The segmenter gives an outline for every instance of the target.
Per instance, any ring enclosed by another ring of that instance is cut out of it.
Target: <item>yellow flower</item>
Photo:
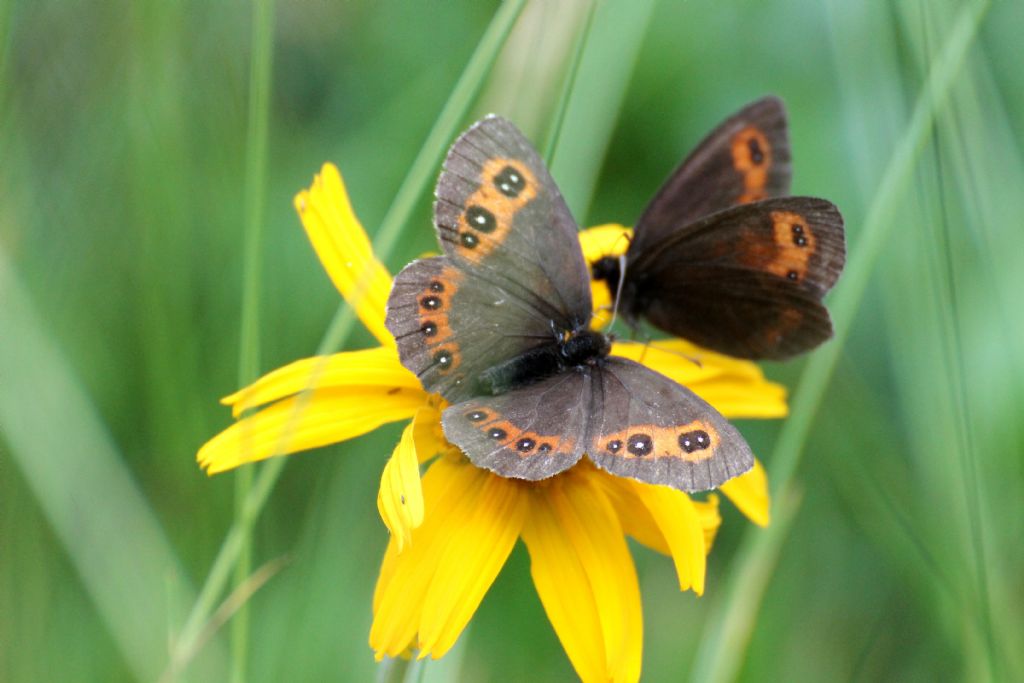
[[[457,640],[520,537],[530,554],[532,577],[548,617],[581,679],[637,681],[641,672],[642,626],[639,586],[625,536],[673,558],[681,589],[703,593],[706,557],[720,522],[716,494],[700,502],[677,490],[612,476],[583,461],[568,471],[542,482],[513,481],[477,468],[445,440],[439,424],[444,400],[424,392],[416,376],[402,366],[383,319],[392,277],[372,253],[370,242],[353,211],[337,167],[326,163],[309,190],[298,193],[294,203],[312,244],[334,284],[382,346],[301,360],[272,372],[224,400],[235,416],[259,408],[210,440],[198,451],[198,461],[211,474],[280,454],[288,454],[353,438],[392,421],[410,420],[382,474],[378,497],[378,511],[391,533],[374,596],[370,644],[379,658],[416,652],[419,657],[442,657]],[[615,343],[612,353],[637,360],[691,388],[728,417],[782,417],[786,411],[784,388],[767,381],[756,365],[709,352],[678,339],[644,345]],[[751,471],[720,488],[748,518],[760,525],[768,524],[768,495],[764,470],[758,462]],[[627,229],[612,224],[580,233],[587,258],[625,250]],[[595,288],[595,308],[609,304],[608,292]]]

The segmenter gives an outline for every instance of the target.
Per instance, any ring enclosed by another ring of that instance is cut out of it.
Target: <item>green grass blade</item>
[[[613,130],[626,95],[627,90],[655,5],[653,0],[607,0],[597,5],[564,116],[569,125],[563,130],[552,156],[551,170],[574,216],[583,224],[595,189]]]
[[[0,250],[0,391],[0,431],[9,447],[9,454],[22,473],[131,670],[139,680],[155,681],[164,665],[167,642],[166,624],[185,610],[194,595],[170,543],[69,364],[45,330],[4,251]],[[222,680],[227,670],[225,652],[212,646],[195,669],[201,680]],[[175,583],[174,603],[168,604],[168,581]]]
[[[265,219],[268,131],[269,125],[275,3],[271,0],[256,0],[252,5],[250,85],[245,186],[245,225],[243,253],[243,280],[241,312],[238,386],[245,386],[257,377],[259,370],[259,315],[261,283],[260,274],[263,225]],[[232,682],[239,683],[246,681],[249,634],[249,606],[243,602],[231,620]],[[243,537],[234,573],[234,586],[242,586],[248,580],[252,562],[251,535],[247,532]],[[235,517],[241,516],[252,485],[254,468],[244,466],[235,475]]]
[[[592,1],[587,3],[583,27],[577,38],[554,114],[549,127],[547,139],[544,147],[543,158],[550,167],[561,135],[569,101],[574,89],[583,52],[588,42],[597,4]]]
[[[943,107],[990,3],[982,0],[964,6],[931,69],[907,127],[888,163],[864,222],[860,237],[853,247],[846,271],[838,284],[830,305],[836,331],[835,339],[811,355],[793,396],[790,417],[782,428],[771,462],[771,493],[777,501],[788,494],[816,414],[870,279],[875,264],[892,226],[892,218],[912,178],[917,159],[928,141],[935,118]],[[709,681],[728,681],[736,670],[736,662],[746,647],[763,592],[750,589],[759,582],[763,551],[756,550],[758,530],[746,532],[739,555],[741,559],[729,580],[722,618],[716,627],[707,631],[698,653],[692,680]]]

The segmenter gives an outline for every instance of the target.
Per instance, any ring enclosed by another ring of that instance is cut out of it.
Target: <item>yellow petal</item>
[[[355,309],[360,319],[371,333],[385,346],[394,345],[394,339],[385,327],[385,307],[391,286],[391,277],[385,267],[373,256],[371,244],[350,203],[340,172],[333,164],[325,163],[309,189],[301,191],[295,198],[294,204],[309,238],[320,260],[337,289]]]
[[[608,224],[587,229],[579,233],[583,253],[587,264],[591,264],[605,256],[618,256],[626,251],[632,230],[616,224]],[[591,290],[594,314],[590,324],[593,329],[600,329],[610,323],[612,315],[612,294],[604,281],[591,281]]]
[[[410,418],[424,402],[423,390],[391,389],[376,387],[346,387],[325,389],[282,400],[230,426],[202,446],[197,455],[200,465],[212,474],[272,456],[288,454],[346,440],[367,433],[386,423]]]
[[[452,534],[473,511],[489,473],[468,464],[446,456],[435,461],[423,477],[424,523],[413,531],[411,542],[402,553],[397,553],[397,545],[393,537],[384,559],[374,598],[374,615],[369,641],[378,658],[385,656],[398,656],[407,650],[416,637],[424,604],[438,567],[445,555]]]
[[[754,467],[747,472],[726,482],[720,489],[750,521],[765,528],[770,522],[770,500],[766,472],[761,462],[755,459]]]
[[[377,501],[378,509],[382,519],[397,543],[397,549],[400,553],[411,538],[412,530],[420,525],[423,519],[423,499],[414,439],[413,439],[415,418],[404,430],[401,438],[383,471]]]
[[[475,506],[448,530],[449,538],[448,546],[437,567],[423,605],[419,633],[420,658],[429,655],[435,659],[444,655],[453,645],[471,618],[511,552],[522,528],[527,509],[528,493],[522,483],[489,474],[484,482]]]
[[[765,418],[784,417],[787,412],[785,388],[779,384],[766,380],[760,368],[752,362],[735,359],[700,348],[681,340],[666,340],[647,344],[632,342],[617,342],[613,345],[612,354],[637,361],[691,389],[728,418]]]
[[[606,256],[618,256],[624,253],[628,247],[632,234],[632,230],[618,224],[606,224],[582,230],[579,234],[581,246],[586,262],[590,264]]]
[[[531,490],[531,510],[522,534],[531,558],[531,573],[546,612],[578,675],[585,681],[637,681],[640,674],[642,643],[642,623],[639,590],[634,566],[613,507],[587,468],[577,468],[541,487]]]
[[[646,546],[665,555],[672,554],[668,543],[657,523],[627,478],[611,475],[599,470],[600,480],[603,490],[612,504],[620,521],[624,533]],[[586,466],[585,462],[576,467]]]
[[[370,349],[337,353],[330,356],[312,357],[293,362],[265,375],[252,384],[225,398],[221,402],[232,407],[232,412],[235,417],[250,409],[305,390],[333,387],[372,386],[391,388],[418,389],[422,386],[417,377],[401,365],[395,348],[390,345]]]
[[[427,404],[417,412],[413,422],[413,438],[418,462],[421,464],[453,448],[451,444],[445,439],[441,423],[441,414],[446,404],[436,395],[431,395]]]
[[[721,517],[719,511],[719,496],[710,493],[705,501],[692,500],[694,506],[697,511],[700,523],[703,529],[706,553],[710,553],[719,528],[721,523]]]
[[[688,495],[673,488],[629,480],[629,484],[636,492],[638,497],[649,512],[666,540],[676,568],[681,590],[693,589],[698,595],[703,594],[706,566],[706,550],[704,530],[699,513]]]

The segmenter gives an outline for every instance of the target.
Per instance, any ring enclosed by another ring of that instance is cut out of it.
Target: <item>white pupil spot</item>
[[[698,443],[703,445],[705,441],[705,437],[702,435],[698,435],[697,437],[697,441]]]
[[[474,220],[477,224],[482,225],[486,222],[486,219],[481,215],[477,215]]]
[[[514,183],[518,182],[519,181],[519,177],[517,174],[513,173],[509,175],[509,180]]]
[[[690,448],[692,444],[689,438],[685,438],[683,443],[685,448]]]

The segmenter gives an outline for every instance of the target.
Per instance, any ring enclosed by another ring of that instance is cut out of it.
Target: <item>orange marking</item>
[[[458,224],[459,254],[476,264],[503,242],[512,226],[516,212],[537,196],[537,181],[533,173],[522,163],[513,159],[494,158],[484,163],[479,180],[481,186],[466,199],[466,208],[479,207],[487,210],[494,216],[495,228],[489,232],[477,230],[467,220],[465,211],[459,218]],[[524,181],[523,188],[516,197],[510,197],[501,192],[495,184],[493,178],[507,167],[512,167]],[[470,247],[461,242],[463,235],[468,235],[476,240],[476,245]]]
[[[445,375],[458,368],[461,363],[461,353],[457,344],[448,344],[446,345],[439,345],[430,347],[430,351],[432,358],[437,358],[438,354],[446,351],[450,356],[450,361],[446,367],[437,363],[439,368],[438,372]]]
[[[575,440],[558,434],[552,435],[542,435],[532,431],[524,430],[506,420],[492,419],[475,423],[478,429],[484,432],[498,444],[515,452],[520,456],[524,458],[536,455],[572,455],[575,450]],[[528,448],[520,449],[517,444],[524,439],[532,440],[533,444]],[[495,429],[503,431],[505,436],[491,437],[490,432]],[[540,450],[544,444],[550,446],[549,450]],[[488,413],[488,418],[493,414]]]
[[[744,192],[737,198],[737,202],[742,204],[766,198],[765,188],[768,180],[768,174],[772,161],[772,150],[767,138],[761,130],[754,126],[747,126],[732,137],[731,148],[734,168],[743,176]],[[760,153],[760,158],[756,157],[755,150]]]
[[[816,249],[816,236],[805,218],[797,213],[782,211],[771,211],[776,252],[767,265],[767,270],[780,277],[789,278],[791,273],[796,273],[796,281],[802,281],[807,273],[809,261]]]
[[[452,336],[447,310],[451,300],[461,283],[462,273],[453,267],[445,267],[435,276],[425,284],[423,288],[416,296],[418,314],[418,321],[421,329],[429,323],[433,324],[435,331],[433,335],[428,336],[424,334],[424,340],[429,351],[432,355],[443,349],[441,345]],[[461,358],[458,352],[458,345],[449,345],[444,349],[453,354],[453,363],[441,372],[447,372],[456,367]],[[426,297],[434,297],[440,302],[439,307],[432,309],[424,308],[421,303]],[[442,291],[434,291],[430,285],[435,282],[440,283],[443,287]]]
[[[596,450],[602,454],[610,454],[627,459],[644,460],[663,458],[675,458],[690,462],[699,462],[712,458],[720,443],[720,438],[717,432],[708,422],[698,419],[684,425],[665,427],[653,425],[631,425],[617,432],[600,436],[598,443],[594,444]],[[680,436],[701,430],[707,434],[709,444],[703,448],[696,448],[688,453],[680,444]],[[631,451],[631,438],[635,441],[637,436],[650,438],[650,445],[646,453],[640,454]]]

